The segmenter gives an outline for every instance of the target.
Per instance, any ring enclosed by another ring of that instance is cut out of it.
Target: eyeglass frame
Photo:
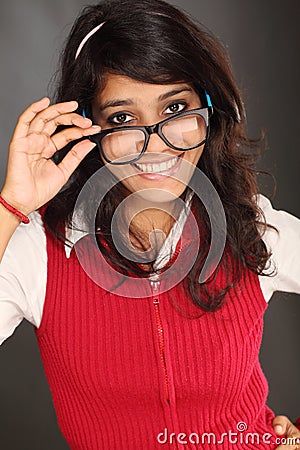
[[[140,159],[146,151],[150,138],[151,134],[157,134],[162,140],[169,147],[177,151],[188,151],[199,147],[207,141],[210,123],[209,120],[213,113],[213,106],[209,95],[205,90],[205,94],[207,102],[207,106],[190,110],[184,111],[150,126],[129,126],[115,127],[103,130],[97,134],[88,136],[91,141],[97,144],[101,155],[106,162],[113,165],[120,165],[131,164]],[[205,120],[206,128],[206,134],[204,139],[198,144],[186,149],[179,148],[170,143],[165,137],[162,132],[162,128],[166,123],[179,118],[188,116],[193,114],[198,114]],[[103,150],[101,142],[105,136],[122,130],[133,130],[142,131],[145,137],[143,148],[136,158],[125,162],[113,162],[107,158]],[[82,115],[87,117],[84,109]]]

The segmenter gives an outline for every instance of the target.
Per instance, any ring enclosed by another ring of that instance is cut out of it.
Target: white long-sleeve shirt
[[[35,212],[30,215],[30,221],[28,225],[20,224],[11,239],[0,264],[0,344],[11,335],[24,318],[38,328],[41,322],[45,297],[47,278],[47,263],[46,240],[45,232],[40,214]],[[260,194],[257,199],[258,206],[264,211],[267,223],[275,226],[280,234],[269,228],[262,237],[268,249],[272,251],[270,271],[274,266],[277,270],[277,275],[270,277],[259,275],[260,287],[267,303],[275,291],[282,291],[300,294],[300,219],[284,211],[275,210],[269,200]],[[169,259],[165,255],[172,255],[175,249],[187,216],[187,211],[183,210],[164,243],[157,260],[157,267],[161,266],[160,260],[165,264]],[[67,229],[67,237],[75,244],[84,234]],[[70,248],[66,246],[66,259],[70,254]]]

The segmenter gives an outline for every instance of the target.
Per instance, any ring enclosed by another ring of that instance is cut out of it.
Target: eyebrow
[[[101,112],[110,107],[115,107],[133,105],[134,103],[132,99],[116,99],[114,100],[109,100],[101,105],[99,108],[100,113]],[[188,87],[180,87],[172,90],[160,95],[158,98],[158,101],[162,101],[174,96],[183,92],[193,92],[193,89]]]

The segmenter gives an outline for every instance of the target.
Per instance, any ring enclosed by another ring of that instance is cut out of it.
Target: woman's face
[[[149,126],[174,116],[180,112],[202,107],[199,97],[193,88],[187,83],[181,83],[162,85],[143,83],[125,76],[110,74],[106,78],[104,87],[97,95],[92,106],[94,121],[100,125],[103,130],[114,127],[129,126]],[[202,154],[204,145],[192,150],[180,151],[172,149],[156,134],[151,134],[146,151],[138,161],[119,166],[108,165],[109,169],[121,179],[123,184],[132,192],[136,192],[147,189],[161,189],[178,198],[184,191]],[[172,133],[172,126],[169,132]]]

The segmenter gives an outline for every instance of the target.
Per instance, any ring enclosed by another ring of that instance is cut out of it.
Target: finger
[[[92,126],[92,122],[91,120],[80,115],[75,113],[70,113],[68,114],[64,114],[57,117],[47,122],[44,122],[44,127],[42,131],[42,133],[48,134],[50,136],[54,133],[58,126],[62,125],[69,126],[73,126],[71,125],[77,126],[83,128],[87,128]]]
[[[27,136],[30,124],[34,117],[40,112],[49,106],[50,100],[48,97],[44,97],[44,98],[38,101],[31,104],[20,116],[17,123],[14,133],[13,138],[21,138]]]
[[[64,114],[70,113],[74,111],[78,108],[78,103],[75,101],[70,101],[68,102],[64,102],[51,105],[44,109],[34,116],[29,125],[28,133],[29,132],[41,133],[46,124],[50,121]]]
[[[69,143],[86,136],[99,133],[101,131],[101,127],[96,125],[93,125],[93,126],[86,129],[78,128],[79,127],[69,128],[58,133],[52,136],[51,139],[57,151],[65,147]]]
[[[278,450],[292,450],[300,448],[300,432],[296,426],[290,421],[288,417],[284,416],[276,416],[273,420],[273,426],[274,430],[278,436],[281,436],[282,444],[275,448]]]
[[[272,422],[275,433],[280,436],[288,434],[287,433],[287,432],[289,424],[291,424],[290,420],[285,416],[276,416],[273,420],[273,422]]]
[[[273,424],[274,431],[275,431],[278,436],[294,434],[300,435],[300,431],[298,429],[291,421],[287,416],[276,416],[273,420],[272,424]]]
[[[58,165],[57,167],[62,171],[65,181],[66,182],[77,167],[84,158],[96,145],[96,144],[88,140],[84,140],[75,145]]]
[[[273,419],[273,426],[276,433],[281,436],[281,440],[282,444],[275,448],[278,450],[292,450],[300,448],[300,432],[294,424],[290,421],[288,417],[284,416],[278,416]]]

